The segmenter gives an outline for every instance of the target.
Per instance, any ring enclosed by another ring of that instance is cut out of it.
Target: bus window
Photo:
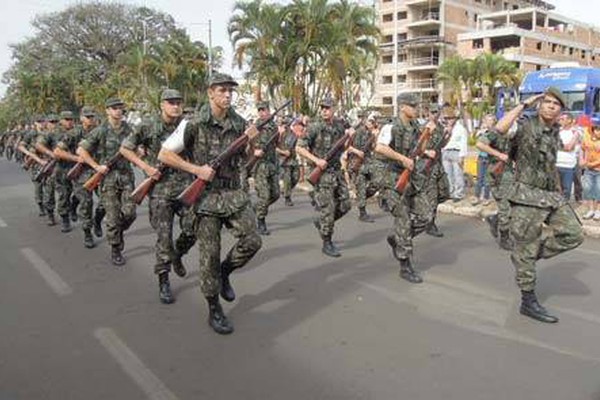
[[[571,111],[583,111],[585,103],[585,92],[568,92],[564,93],[567,109]]]
[[[593,109],[593,113],[599,113],[600,111],[600,89],[596,89],[594,90]]]

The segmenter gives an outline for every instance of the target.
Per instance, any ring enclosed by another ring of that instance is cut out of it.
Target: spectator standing
[[[464,160],[467,154],[467,146],[468,132],[460,121],[456,121],[453,126],[451,136],[448,142],[442,151],[442,163],[448,177],[450,188],[450,196],[454,202],[458,202],[464,198],[464,189],[465,185],[463,168],[464,164]]]
[[[597,207],[600,200],[600,119],[592,120],[592,127],[590,132],[584,137],[582,148],[583,149],[581,162],[584,173],[582,180],[584,205],[589,209],[582,219],[593,219],[600,222],[600,209]]]
[[[481,197],[483,200],[483,204],[488,205],[490,201],[490,187],[486,178],[489,162],[489,156],[487,152],[483,151],[479,151],[477,161],[477,179],[473,198],[471,202],[474,205],[479,204]],[[475,134],[475,138],[479,140],[483,134],[493,127],[496,122],[495,116],[491,114],[486,114],[483,119],[481,126]]]
[[[559,172],[562,191],[563,195],[566,200],[570,200],[576,168],[578,160],[578,154],[580,147],[580,140],[581,134],[579,128],[575,125],[573,116],[567,113],[563,113],[558,120],[561,127],[560,131],[561,147],[557,154],[557,160],[556,164]]]

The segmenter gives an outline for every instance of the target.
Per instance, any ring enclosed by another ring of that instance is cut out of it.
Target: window
[[[398,75],[397,78],[397,82],[400,83],[405,83],[407,78],[407,76],[405,75]]]
[[[553,43],[552,46],[552,52],[555,53],[557,49],[557,44]]]
[[[581,58],[584,59],[586,58],[586,52],[587,51],[583,50],[581,52]]]
[[[402,41],[407,39],[407,33],[400,33],[397,35],[398,41]]]
[[[472,48],[475,49],[481,49],[485,46],[484,45],[483,39],[476,39],[472,41]]]
[[[383,76],[382,79],[382,83],[385,84],[389,84],[393,83],[393,77],[391,76]]]
[[[387,35],[383,37],[383,43],[392,43],[393,41],[393,35]]]
[[[600,91],[599,89],[595,89],[594,94],[594,99],[593,103],[594,109],[594,113],[599,113],[600,111]]]
[[[382,98],[382,101],[384,105],[392,105],[393,103],[393,98],[391,96],[387,96]]]
[[[393,21],[393,14],[385,14],[382,16],[382,20],[385,24],[385,22],[389,22]]]
[[[574,54],[574,49],[575,48],[571,47],[569,49],[569,55],[573,56],[572,55]]]
[[[392,55],[386,55],[382,57],[382,63],[385,64],[391,64],[393,62],[393,58]]]
[[[473,15],[473,21],[476,22],[477,22],[478,15],[479,14],[475,13]]]
[[[540,51],[542,50],[542,42],[537,42],[536,47],[537,50]]]
[[[407,19],[407,13],[406,11],[402,11],[397,13],[397,18],[398,20],[402,20]]]

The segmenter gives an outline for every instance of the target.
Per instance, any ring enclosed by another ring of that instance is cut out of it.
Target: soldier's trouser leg
[[[106,212],[106,228],[107,242],[112,246],[124,247],[123,236],[123,232],[128,229],[136,218],[135,208],[135,204],[130,196],[133,189],[133,182],[125,179],[121,179],[117,182],[109,184],[103,184],[101,191],[101,200]]]
[[[377,182],[375,182],[374,174],[371,168],[367,165],[363,164],[356,178],[355,184],[357,192],[357,201],[359,209],[361,208],[365,208],[367,199],[368,199],[376,194],[379,188]]]
[[[521,290],[530,291],[534,290],[536,281],[535,262],[541,258],[549,258],[580,245],[583,240],[583,235],[581,225],[571,207],[566,205],[555,210],[512,204],[511,203],[510,225],[510,232],[514,240],[514,248],[511,255],[511,260],[516,269],[516,282]],[[549,229],[552,233],[546,238],[542,238],[542,225],[545,221],[548,225]]]
[[[76,183],[74,187],[74,192],[79,202],[78,211],[78,216],[81,221],[81,225],[83,230],[91,230],[93,225],[92,216],[93,218],[93,193],[86,190],[81,183]]]
[[[300,171],[298,166],[284,166],[283,169],[283,179],[284,197],[288,198],[291,197],[293,189],[297,184],[299,180]]]
[[[250,188],[249,187],[249,181],[250,175],[247,169],[248,168],[243,167],[241,170],[240,179],[242,189],[246,192],[249,192]]]
[[[227,218],[202,215],[197,215],[197,239],[200,255],[199,260],[200,268],[199,273],[201,290],[205,296],[215,296],[219,294],[221,287],[220,257],[221,241],[221,229],[224,224],[230,228],[234,237],[238,240],[229,252],[226,259],[232,270],[240,268],[248,262],[260,248],[263,244],[260,237],[256,232],[254,212],[248,207]]]
[[[279,185],[276,173],[265,166],[261,165],[256,169],[255,176],[255,189],[257,193],[256,213],[257,219],[264,219],[268,213],[268,207],[280,198],[280,192]]]
[[[71,181],[66,177],[66,172],[61,170],[56,172],[55,177],[57,197],[57,211],[60,216],[68,216],[70,212],[72,190],[73,190]]]
[[[196,241],[196,219],[197,217],[192,207],[183,207],[176,201],[176,213],[179,217],[180,233],[174,244],[174,249],[177,254],[175,255],[180,257],[188,253],[195,243]]]
[[[335,221],[343,216],[350,210],[351,206],[347,184],[341,172],[338,174],[324,173],[315,189],[315,200],[319,209],[320,229],[320,234],[322,238],[331,238],[333,231]]]
[[[55,209],[55,181],[54,176],[50,175],[43,182],[43,200],[44,206],[49,214],[53,214]]]
[[[422,190],[413,196],[407,198],[410,209],[411,229],[412,237],[415,237],[424,231],[430,223],[432,223],[434,215],[434,209],[436,204],[429,196],[426,190]]]
[[[33,177],[34,177],[38,170],[38,168],[33,168],[33,166],[30,170],[30,172],[34,188],[34,194],[35,202],[39,205],[43,207],[45,209],[44,203],[43,186],[43,182],[39,182],[33,181]]]
[[[394,218],[393,229],[392,235],[397,246],[397,254],[400,259],[406,259],[410,257],[413,251],[412,238],[412,230],[410,216],[410,206],[407,196],[401,195],[394,190],[388,190],[388,200],[391,213]]]
[[[175,212],[175,207],[174,202],[162,197],[157,197],[151,196],[149,200],[149,217],[150,223],[157,235],[157,239],[155,245],[155,261],[154,271],[157,275],[163,272],[170,272],[171,268],[171,263],[174,251],[172,238],[173,230],[173,223]]]

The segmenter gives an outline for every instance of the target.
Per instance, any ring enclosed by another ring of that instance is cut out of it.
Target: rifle
[[[218,170],[223,163],[236,154],[244,147],[248,144],[249,138],[246,134],[243,134],[229,145],[225,150],[209,163],[209,165],[214,171]],[[186,206],[190,206],[195,203],[204,190],[208,182],[198,177],[178,196],[178,200]],[[257,129],[261,128],[271,121],[277,114],[291,103],[290,99],[274,111],[268,118],[257,125]]]
[[[422,132],[418,140],[417,145],[411,153],[409,157],[414,160],[421,156],[425,152],[425,147],[431,136],[432,132],[430,128],[426,126]],[[398,178],[395,185],[395,190],[400,193],[404,192],[410,180],[411,170],[405,168],[401,173]]]
[[[25,161],[23,165],[23,169],[27,171],[28,170],[36,163],[36,161],[35,159],[31,157],[26,155],[25,157]]]
[[[350,136],[347,131],[342,137],[335,142],[331,148],[327,153],[324,158],[328,163],[344,148],[347,141]],[[318,183],[321,177],[325,170],[320,168],[319,166],[315,166],[308,178],[308,181],[314,186]]]
[[[157,181],[151,177],[146,177],[134,190],[130,196],[133,201],[138,205],[139,205],[155,185]],[[157,167],[158,170],[161,175],[163,174],[167,167],[165,164],[159,163]]]
[[[89,178],[83,185],[84,188],[90,192],[94,191],[99,185],[105,176],[103,173],[97,172]],[[121,158],[121,154],[118,152],[110,158],[105,164],[109,169],[113,167]]]
[[[32,180],[39,183],[40,182],[44,179],[46,178],[52,173],[57,162],[57,160],[53,158],[53,159],[49,160],[37,173]]]
[[[86,168],[86,164],[82,162],[78,162],[67,172],[66,177],[70,180],[74,180],[78,179],[85,170]]]
[[[500,160],[495,164],[493,168],[490,169],[490,173],[496,182],[499,180],[504,171],[506,166],[506,162]]]
[[[250,158],[246,164],[244,168],[246,168],[250,172],[259,160],[259,157],[255,157],[253,153]],[[279,137],[279,132],[278,128],[277,128],[275,133],[267,140],[264,147],[267,148]]]
[[[354,154],[354,155],[350,160],[348,164],[348,167],[352,172],[357,173],[364,162],[364,157],[362,158]],[[369,133],[369,137],[366,142],[364,148],[365,148],[365,152],[371,148],[376,137],[370,131]]]

